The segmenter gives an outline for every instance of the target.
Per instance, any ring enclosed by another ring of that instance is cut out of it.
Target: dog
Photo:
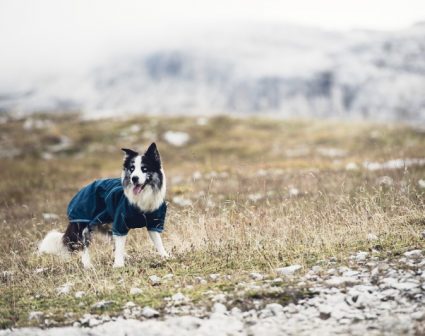
[[[73,197],[68,206],[69,223],[65,233],[54,231],[49,232],[39,245],[39,253],[49,253],[68,258],[73,251],[82,251],[82,263],[85,268],[92,267],[89,251],[89,246],[92,239],[92,232],[96,227],[105,232],[105,225],[112,224],[112,237],[115,243],[114,262],[113,267],[123,267],[125,263],[125,245],[127,235],[130,229],[146,227],[153,243],[161,257],[168,258],[168,254],[164,248],[160,234],[164,228],[167,206],[165,202],[166,180],[159,152],[155,143],[152,143],[143,155],[131,149],[123,148],[124,156],[121,178],[103,179],[95,181],[84,187]]]

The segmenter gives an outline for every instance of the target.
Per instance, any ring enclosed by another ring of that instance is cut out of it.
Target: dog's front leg
[[[169,256],[169,255],[164,248],[161,237],[159,232],[153,231],[148,231],[150,237],[154,245],[161,257],[168,258]]]
[[[126,236],[113,236],[113,238],[115,242],[115,255],[113,267],[115,268],[124,267],[125,244],[126,240]]]

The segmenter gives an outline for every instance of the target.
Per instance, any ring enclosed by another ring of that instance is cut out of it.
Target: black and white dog
[[[143,155],[129,149],[122,149],[125,153],[121,178],[97,180],[82,188],[69,203],[68,210],[69,224],[64,234],[53,230],[48,233],[39,246],[39,252],[59,255],[66,258],[74,251],[82,250],[82,262],[85,267],[92,267],[88,248],[89,248],[93,229],[98,228],[105,232],[104,225],[112,222],[112,235],[115,242],[115,254],[114,267],[124,267],[124,262],[126,237],[129,229],[146,227],[150,237],[161,257],[169,257],[164,248],[160,234],[164,228],[166,209],[165,197],[166,187],[166,181],[159,153],[156,146],[153,142]]]

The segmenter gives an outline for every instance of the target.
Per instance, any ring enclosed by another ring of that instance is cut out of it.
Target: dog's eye
[[[148,171],[146,167],[142,167],[142,172],[146,173]]]
[[[133,172],[135,168],[136,167],[132,166],[130,168],[130,172]]]

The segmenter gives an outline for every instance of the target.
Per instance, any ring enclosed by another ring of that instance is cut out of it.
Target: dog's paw
[[[169,254],[166,252],[165,252],[161,254],[160,255],[161,258],[166,260],[171,258],[170,254]]]

